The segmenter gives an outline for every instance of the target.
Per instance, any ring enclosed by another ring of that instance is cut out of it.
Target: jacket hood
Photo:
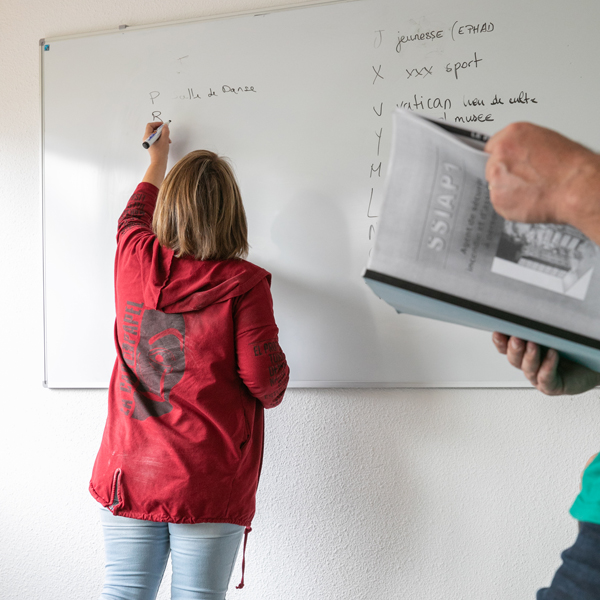
[[[270,285],[271,276],[269,272],[247,261],[240,259],[233,259],[221,261],[203,261],[188,257],[177,258],[172,250],[161,247],[155,238],[152,250],[152,266],[147,280],[143,284],[144,304],[167,313],[182,313],[200,310],[207,306],[245,294],[264,278],[267,278]]]

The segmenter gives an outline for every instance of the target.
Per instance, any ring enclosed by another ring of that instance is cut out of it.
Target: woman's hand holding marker
[[[144,140],[143,144],[148,144],[148,151],[151,163],[142,181],[152,184],[159,188],[163,181],[166,173],[169,150],[170,138],[169,121],[165,123],[152,122],[146,125]]]
[[[142,143],[143,147],[147,149],[156,142],[157,142],[161,135],[162,129],[170,124],[171,120],[164,122],[158,123],[154,122],[147,125],[152,126],[150,133]],[[146,131],[148,134],[148,126]]]

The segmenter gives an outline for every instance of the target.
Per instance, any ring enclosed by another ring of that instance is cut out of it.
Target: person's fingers
[[[493,186],[498,184],[498,180],[501,178],[505,171],[504,165],[494,157],[490,157],[486,163],[485,172],[485,177],[488,183],[488,187],[492,188]]]
[[[515,337],[511,337],[508,342],[507,353],[507,358],[510,364],[516,368],[521,369],[523,358],[525,352],[526,344],[523,340]]]
[[[162,122],[151,122],[146,124],[145,132],[144,136],[145,135],[144,139],[145,139],[155,131],[162,125]]]
[[[159,140],[158,140],[154,143],[157,144],[162,141],[163,145],[170,141],[170,133],[169,126],[165,123],[161,131]],[[159,126],[163,124],[161,123],[160,122]]]
[[[540,347],[536,344],[532,342],[527,342],[525,346],[521,367],[526,378],[536,387],[538,383],[538,374],[542,360]]]
[[[158,139],[154,138],[153,141],[148,150],[152,160],[154,160],[160,157],[166,158],[169,152],[169,146],[171,142],[168,124],[158,123],[155,131],[161,126],[163,126]],[[152,131],[149,135],[153,133]]]
[[[559,356],[557,351],[553,349],[549,349],[541,364],[537,374],[537,389],[547,395],[556,395],[562,393],[562,381],[558,370],[559,360]]]
[[[492,335],[492,340],[498,352],[502,354],[506,354],[507,350],[509,337],[505,335],[495,331]]]
[[[502,130],[489,138],[484,147],[485,152],[490,154],[494,152],[502,136],[501,137]]]

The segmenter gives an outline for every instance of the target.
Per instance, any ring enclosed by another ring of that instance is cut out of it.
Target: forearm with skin
[[[165,177],[166,173],[167,165],[167,161],[158,160],[156,161],[152,161],[146,172],[142,181],[153,185],[158,188],[160,188]]]

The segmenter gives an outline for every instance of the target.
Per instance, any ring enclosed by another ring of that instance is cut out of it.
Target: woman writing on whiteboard
[[[224,599],[243,534],[250,531],[263,452],[263,410],[280,404],[287,386],[289,370],[279,345],[270,292],[270,273],[242,259],[248,251],[245,211],[233,172],[226,161],[209,151],[193,151],[177,163],[165,178],[169,148],[169,127],[165,125],[158,141],[149,147],[150,166],[119,219],[115,265],[116,335],[117,358],[110,383],[108,417],[90,483],[90,492],[100,503],[106,555],[105,583],[101,599],[154,600],[170,553],[173,561],[172,599]],[[146,126],[146,139],[161,124],[153,123]]]

